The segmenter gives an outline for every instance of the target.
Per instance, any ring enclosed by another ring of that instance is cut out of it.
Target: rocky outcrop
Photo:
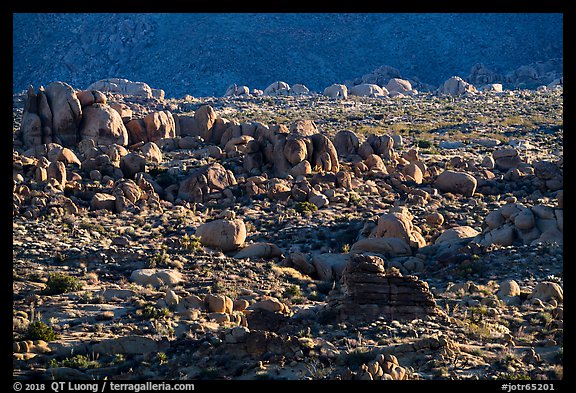
[[[382,259],[378,257],[359,254],[351,257],[342,274],[342,289],[340,293],[331,295],[328,301],[328,307],[336,311],[340,320],[373,320],[380,317],[390,320],[409,320],[437,315],[442,315],[426,283],[419,280],[414,276],[402,276],[399,272],[387,273]]]
[[[61,82],[53,82],[46,87],[46,95],[52,114],[52,140],[66,147],[76,146],[77,138],[77,134],[79,125],[82,118],[82,111],[80,103],[73,88],[68,84]]]
[[[178,198],[193,202],[204,203],[209,200],[211,194],[223,191],[229,187],[237,184],[236,180],[232,172],[226,169],[218,162],[213,164],[204,166],[193,171],[187,179],[180,183],[178,191]]]
[[[143,82],[134,82],[127,79],[117,78],[109,78],[97,81],[88,86],[87,90],[98,90],[104,92],[110,92],[119,94],[136,96],[142,98],[149,99],[153,97],[153,92],[149,85]]]
[[[457,76],[453,76],[444,82],[438,89],[439,94],[454,96],[459,96],[467,93],[472,94],[477,93],[477,89],[471,84],[465,81],[461,78]]]

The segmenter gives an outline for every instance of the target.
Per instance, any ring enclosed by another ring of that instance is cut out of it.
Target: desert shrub
[[[54,332],[53,328],[44,323],[45,322],[37,321],[30,324],[28,328],[24,337],[25,340],[31,340],[33,341],[38,340],[42,340],[47,342],[56,340],[58,335]]]
[[[54,295],[81,290],[83,286],[81,282],[78,278],[67,275],[63,273],[52,273],[49,277],[46,288],[42,292],[42,294],[47,295]]]

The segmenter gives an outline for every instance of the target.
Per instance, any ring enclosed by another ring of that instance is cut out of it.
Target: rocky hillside
[[[12,350],[13,378],[20,380],[320,380],[552,380],[556,388],[563,377],[563,84],[531,90],[478,90],[458,78],[442,87],[450,94],[400,93],[391,87],[383,97],[280,93],[223,97],[166,99],[142,84],[116,82],[117,90],[78,89],[60,80],[13,97],[13,169]]]
[[[195,96],[222,96],[231,83],[262,89],[277,80],[284,80],[290,84],[305,83],[312,91],[321,91],[330,84],[355,79],[385,65],[397,68],[403,77],[437,86],[452,75],[467,77],[475,64],[482,63],[496,74],[507,74],[525,65],[563,57],[562,14],[263,14],[15,14],[14,20],[14,92],[20,92],[33,83],[36,87],[57,80],[65,80],[74,85],[83,88],[100,79],[116,76],[146,83],[164,89],[168,97]],[[561,70],[561,61],[553,64]]]

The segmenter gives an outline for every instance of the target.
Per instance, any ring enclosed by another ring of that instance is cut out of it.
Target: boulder
[[[502,84],[498,83],[493,83],[491,84],[487,84],[481,87],[480,90],[483,92],[490,92],[499,93],[503,92],[503,88]]]
[[[200,225],[196,231],[196,236],[200,237],[200,242],[204,245],[224,251],[224,252],[236,250],[243,245],[246,238],[246,227],[244,223],[241,219],[230,220],[224,219],[220,219]]]
[[[440,94],[448,95],[453,96],[458,96],[467,93],[477,93],[477,89],[471,84],[465,81],[461,78],[457,76],[453,76],[447,80],[439,87],[438,92]]]
[[[215,123],[217,116],[213,108],[209,105],[202,105],[195,113],[194,117],[196,121],[196,125],[198,129],[200,135],[205,141],[210,142],[212,141],[212,129]]]
[[[318,278],[323,281],[328,281],[339,280],[348,260],[348,254],[341,254],[326,253],[322,254],[314,254],[312,257],[312,263],[315,268]]]
[[[49,105],[45,91],[43,87],[41,86],[37,95],[37,113],[40,118],[42,126],[42,139],[43,143],[49,143],[53,142],[53,116],[52,111]]]
[[[115,211],[115,207],[116,197],[112,195],[103,193],[96,193],[92,198],[90,205],[92,210],[98,210],[105,209],[111,211]]]
[[[264,91],[263,93],[266,97],[267,96],[285,93],[286,94],[288,93],[290,89],[290,85],[285,82],[280,81],[276,81],[268,86]]]
[[[283,152],[286,159],[290,164],[290,165],[294,166],[307,159],[308,157],[308,151],[307,144],[305,139],[296,137],[297,138],[289,138],[285,141]]]
[[[519,286],[517,282],[513,280],[506,280],[500,283],[498,292],[496,294],[498,298],[504,300],[508,297],[520,296],[521,291]]]
[[[369,169],[370,170],[377,171],[381,171],[387,174],[387,170],[385,165],[382,159],[379,155],[374,154],[370,154],[365,160],[365,164]]]
[[[131,95],[147,99],[153,98],[152,88],[144,82],[134,82],[127,79],[117,78],[109,78],[97,81],[90,85],[86,90],[97,90],[103,92],[107,92],[118,93],[124,95]]]
[[[336,312],[338,320],[356,321],[355,320],[369,321],[382,318],[389,321],[396,320],[411,320],[428,316],[443,314],[437,306],[433,296],[429,289],[428,284],[419,280],[416,276],[404,276],[399,273],[386,273],[384,260],[378,256],[360,255],[353,255],[349,260],[342,274],[342,286],[340,290],[331,292],[328,299],[328,308]],[[394,358],[388,357],[388,361],[398,361]]]
[[[287,312],[289,311],[287,306],[276,298],[274,297],[270,297],[266,296],[261,300],[257,301],[248,307],[249,310],[260,310],[270,312]]]
[[[190,136],[196,137],[201,136],[203,137],[203,133],[201,133],[199,128],[197,124],[196,118],[194,116],[186,115],[177,115],[177,120],[175,116],[175,123],[177,123],[177,128],[179,131],[179,136],[185,137]]]
[[[422,171],[418,165],[414,163],[407,164],[409,165],[404,166],[402,170],[402,174],[412,180],[417,184],[422,184],[423,180],[423,175]]]
[[[397,238],[368,238],[366,239],[362,239],[353,244],[350,252],[353,253],[372,252],[389,257],[396,256],[412,256],[412,251],[409,245],[405,240]]]
[[[128,145],[128,133],[120,115],[116,110],[105,104],[97,103],[84,108],[79,132],[81,140],[92,139],[98,145],[107,145],[111,144]]]
[[[142,336],[128,335],[130,336],[124,336],[103,340],[97,343],[92,346],[92,352],[107,355],[125,354],[130,355],[138,354],[157,353],[159,350],[159,346],[158,342],[148,337]]]
[[[425,216],[425,219],[427,223],[431,226],[436,227],[441,227],[444,222],[444,218],[442,214],[438,212],[434,212]]]
[[[258,242],[250,245],[244,248],[237,253],[234,258],[238,259],[249,258],[247,259],[270,258],[282,257],[282,252],[279,247],[272,243],[262,242]]]
[[[178,198],[198,203],[203,203],[207,201],[210,194],[221,191],[233,185],[237,184],[234,176],[232,172],[225,169],[220,163],[216,163],[207,165],[194,170],[187,179],[180,183],[178,191]]]
[[[509,147],[496,150],[492,153],[495,163],[495,168],[502,171],[507,171],[514,168],[517,168],[521,161],[519,153],[514,147]]]
[[[207,304],[207,308],[209,312],[220,313],[226,313],[231,314],[233,310],[233,303],[232,299],[226,296],[217,294],[208,294],[205,299],[205,303]]]
[[[23,141],[25,147],[34,147],[43,143],[42,130],[42,123],[38,111],[37,95],[36,95],[32,86],[30,86],[28,90],[21,122],[20,129]]]
[[[323,94],[325,95],[332,98],[338,98],[347,99],[348,94],[348,90],[346,86],[341,84],[334,84],[324,89],[326,90],[324,90]]]
[[[132,272],[130,280],[135,283],[142,286],[150,285],[157,288],[164,285],[172,287],[177,285],[183,281],[183,275],[176,270],[170,269],[140,269]]]
[[[481,245],[488,246],[494,244],[505,246],[511,246],[515,239],[515,232],[511,224],[506,224],[498,228],[492,230],[484,234],[481,242],[480,243]]]
[[[64,163],[60,161],[55,161],[50,163],[46,169],[47,171],[47,179],[55,179],[63,190],[64,186],[65,187],[67,179],[67,174],[66,167]]]
[[[161,151],[157,144],[153,142],[149,142],[140,148],[140,150],[142,154],[145,158],[147,162],[161,163],[163,160],[162,152]]]
[[[313,120],[308,120],[298,119],[290,125],[289,131],[291,135],[306,136],[310,136],[318,133],[318,128]]]
[[[355,133],[347,130],[343,130],[336,133],[333,143],[339,157],[347,157],[358,153],[359,141]]]
[[[74,89],[68,84],[61,82],[53,82],[48,85],[46,89],[46,97],[52,113],[52,140],[66,147],[72,147],[76,145],[77,141],[78,128],[82,118],[82,111],[80,102],[77,97]]]
[[[111,103],[110,106],[113,109],[118,112],[124,124],[125,124],[132,120],[133,113],[130,107],[127,105],[123,103]]]
[[[448,192],[465,196],[472,196],[476,190],[477,180],[470,174],[463,172],[458,172],[450,170],[446,170],[439,175],[436,180],[435,185],[441,192]]]
[[[291,169],[290,168],[289,174],[296,178],[296,177],[305,175],[313,173],[312,172],[312,168],[309,162],[305,160],[296,165]]]
[[[237,84],[233,84],[229,86],[224,95],[224,97],[233,96],[240,96],[244,95],[245,96],[249,95],[249,90],[248,86],[238,86]]]
[[[301,95],[310,93],[310,91],[305,85],[301,84],[295,84],[291,86],[290,90],[290,94],[293,95]]]
[[[128,144],[132,145],[136,144],[140,142],[148,142],[148,138],[147,134],[146,125],[143,119],[134,119],[125,124],[128,134]]]
[[[411,83],[407,80],[402,79],[398,78],[391,78],[385,87],[386,90],[391,93],[394,92],[405,94],[412,94],[412,87]]]
[[[283,179],[273,178],[268,184],[267,189],[268,189],[267,193],[268,197],[272,200],[279,201],[286,201],[290,196],[292,192],[289,182]]]
[[[147,139],[144,141],[156,142],[163,138],[174,138],[176,135],[176,128],[175,121],[172,115],[169,111],[159,111],[150,113],[144,118],[144,122],[146,129],[146,133]]]
[[[399,211],[394,211],[390,213],[384,214],[379,218],[377,226],[370,235],[370,237],[397,238],[403,240],[412,247],[422,247],[426,245],[425,241],[419,232],[414,229],[412,222],[413,217],[408,211],[408,210],[404,208]]]
[[[140,154],[134,153],[129,153],[120,158],[120,168],[125,178],[133,179],[136,174],[140,172],[145,172],[146,168],[146,158]]]
[[[348,92],[349,95],[352,95],[364,97],[383,97],[388,95],[388,90],[379,86],[375,84],[360,84],[350,88]]]
[[[526,208],[522,210],[515,216],[514,221],[514,225],[519,229],[525,231],[532,229],[535,225],[535,219],[534,215],[531,210]]]
[[[383,155],[385,159],[390,160],[394,158],[394,141],[392,137],[388,135],[375,135],[373,134],[368,136],[366,143],[368,143],[372,149],[374,154],[379,155]]]
[[[538,299],[544,302],[547,302],[553,299],[559,302],[563,302],[563,289],[557,283],[553,282],[539,282],[534,288],[529,298]]]
[[[82,108],[93,105],[95,103],[107,104],[107,99],[105,95],[101,92],[97,90],[84,90],[82,91],[77,91],[76,93],[77,97],[80,102]]]
[[[318,170],[335,173],[339,171],[339,163],[337,153],[335,148],[331,141],[324,135],[320,134],[315,134],[310,137],[313,147],[312,160],[311,165],[313,170]]]
[[[479,232],[469,226],[458,226],[446,230],[435,240],[435,244],[450,243],[458,242],[466,239],[470,239],[480,234]]]

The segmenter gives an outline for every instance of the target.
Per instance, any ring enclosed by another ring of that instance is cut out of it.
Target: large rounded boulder
[[[93,139],[97,145],[107,145],[111,144],[128,145],[128,133],[126,128],[119,113],[108,105],[96,103],[86,107],[84,109],[80,131],[80,140]]]
[[[448,192],[465,196],[472,196],[476,190],[477,180],[471,175],[469,173],[446,170],[437,177],[435,184],[436,188],[443,192]]]
[[[200,225],[196,231],[196,236],[200,238],[200,242],[204,245],[213,248],[221,250],[225,252],[235,250],[244,244],[246,237],[246,227],[244,223],[241,219],[230,220],[224,219],[220,219]]]

